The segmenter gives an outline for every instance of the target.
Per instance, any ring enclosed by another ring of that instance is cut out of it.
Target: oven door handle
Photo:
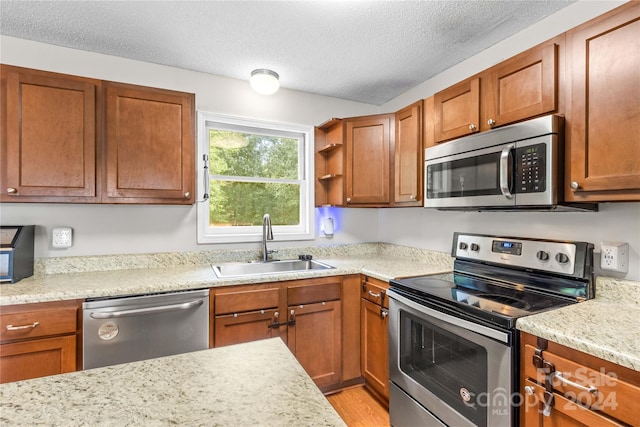
[[[513,195],[510,190],[509,181],[510,181],[509,170],[509,158],[511,151],[514,147],[514,144],[509,144],[502,149],[500,156],[500,189],[502,194],[508,199],[512,199]]]
[[[393,289],[389,289],[386,294],[391,298],[415,310],[454,326],[460,327],[470,331],[499,341],[506,344],[509,344],[509,334],[496,329],[491,328],[469,321],[446,314],[417,303],[393,291]]]

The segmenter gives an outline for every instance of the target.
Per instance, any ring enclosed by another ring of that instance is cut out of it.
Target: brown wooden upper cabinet
[[[434,142],[436,143],[472,134],[544,114],[558,112],[559,62],[558,53],[564,37],[560,36],[551,41],[528,50],[493,67],[433,95],[433,120]]]
[[[423,104],[422,100],[395,112],[395,138],[394,151],[395,167],[394,204],[406,206],[422,206],[423,173],[423,141],[422,134]]]
[[[4,65],[0,66],[2,82],[1,150],[2,160],[0,175],[0,201],[5,202],[119,203],[193,204],[194,200],[195,120],[195,95],[186,93],[108,82],[80,77]]]
[[[0,202],[75,202],[90,203],[99,201],[96,169],[97,143],[96,123],[99,112],[96,101],[101,87],[101,81],[79,77],[63,75],[4,65],[0,68],[2,79],[1,156],[2,162],[0,176]]]
[[[106,185],[103,201],[110,203],[165,203],[192,204],[194,200],[194,184],[195,98],[193,94],[107,82],[105,86],[106,118]]]
[[[345,183],[345,201],[348,206],[387,205],[391,202],[390,188],[390,164],[392,149],[393,128],[395,124],[393,114],[378,115],[345,119],[346,136],[345,141],[346,154]]]
[[[572,201],[640,201],[640,2],[629,2],[610,12],[567,32],[567,66],[569,78],[569,88],[567,115],[567,172],[565,176],[565,199]]]

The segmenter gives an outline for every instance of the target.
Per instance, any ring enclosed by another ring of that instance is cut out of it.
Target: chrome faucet
[[[273,234],[270,216],[268,213],[263,215],[262,232],[262,261],[265,262],[269,261],[268,259],[268,255],[278,251],[272,250],[267,250],[267,240],[273,240]]]

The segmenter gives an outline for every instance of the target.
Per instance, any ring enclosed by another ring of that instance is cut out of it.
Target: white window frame
[[[212,227],[209,223],[209,206],[210,200],[203,200],[203,196],[208,192],[209,169],[205,170],[204,155],[209,155],[209,142],[208,123],[253,128],[257,131],[289,132],[303,135],[304,139],[299,167],[303,169],[300,187],[301,198],[300,203],[300,224],[296,226],[286,226],[272,225],[274,241],[313,240],[315,232],[314,209],[313,161],[314,133],[314,126],[309,126],[230,116],[213,113],[198,111],[198,145],[197,168],[198,174],[197,213],[197,243],[203,244],[260,242],[262,238],[262,226],[228,227]]]

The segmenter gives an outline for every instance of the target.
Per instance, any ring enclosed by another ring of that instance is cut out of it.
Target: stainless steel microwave
[[[443,143],[425,150],[425,207],[447,210],[597,210],[597,204],[577,203],[569,204],[563,202],[564,128],[563,117],[556,115],[549,115]]]

